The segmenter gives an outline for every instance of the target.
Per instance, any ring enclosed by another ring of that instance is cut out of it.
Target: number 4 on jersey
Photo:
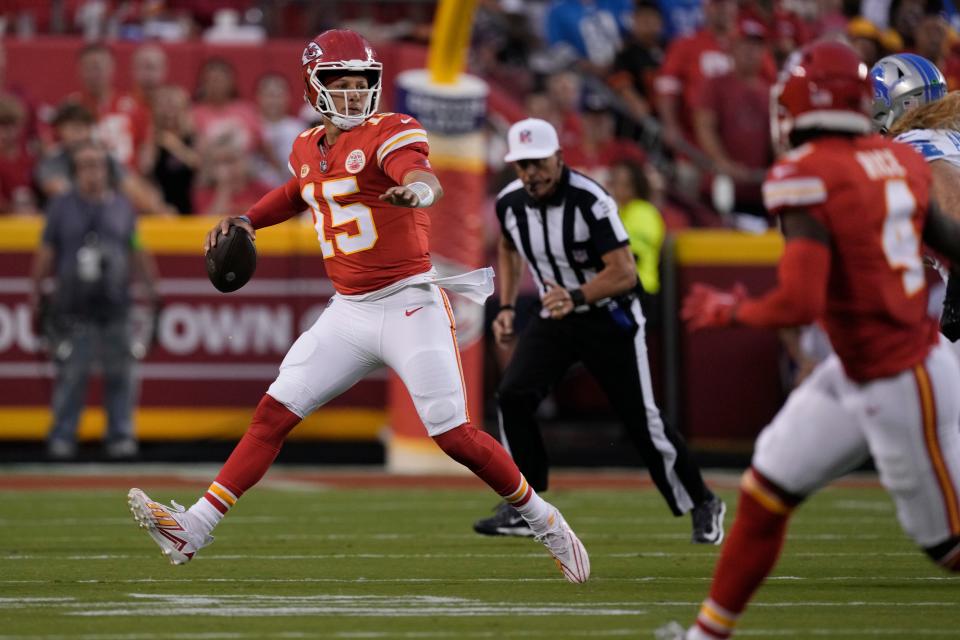
[[[902,271],[902,283],[907,296],[911,296],[921,290],[925,284],[922,260],[920,253],[920,241],[915,228],[913,219],[916,212],[916,200],[905,180],[886,180],[885,188],[886,214],[882,234],[882,247],[889,264],[892,268]]]

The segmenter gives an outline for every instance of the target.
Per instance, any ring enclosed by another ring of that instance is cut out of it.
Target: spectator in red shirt
[[[192,113],[198,144],[201,151],[212,141],[222,138],[226,134],[230,134],[246,153],[264,148],[263,135],[259,114],[254,104],[248,101],[240,99],[236,83],[236,74],[232,65],[224,59],[212,58],[206,61],[200,71],[196,100]]]
[[[95,43],[85,46],[80,52],[78,58],[78,69],[81,86],[80,92],[72,95],[69,99],[87,108],[97,118],[96,135],[107,147],[112,156],[129,168],[135,169],[138,150],[148,137],[149,113],[132,95],[116,91],[114,82],[115,60],[112,51],[103,44]]]
[[[32,175],[35,158],[28,151],[21,135],[27,120],[25,110],[19,100],[9,95],[0,95],[0,213],[31,214],[38,212],[36,199],[32,185]]]
[[[732,46],[733,69],[726,74],[705,79],[694,112],[695,128],[699,145],[714,163],[717,173],[732,178],[735,186],[733,210],[736,224],[752,229],[766,228],[766,216],[761,191],[765,170],[773,159],[770,137],[770,84],[762,74],[764,57],[767,53],[767,30],[763,24],[752,19],[742,19],[739,24],[738,35]]]
[[[5,49],[0,41],[0,95],[8,95],[17,99],[24,110],[25,118],[21,131],[21,141],[29,146],[34,146],[38,133],[38,124],[36,116],[35,103],[25,89],[17,85],[9,84],[6,79],[6,72],[7,62]]]
[[[546,78],[546,92],[557,113],[557,121],[560,125],[556,127],[562,149],[578,147],[583,134],[583,124],[581,119],[580,108],[582,93],[582,82],[580,77],[575,71],[561,71],[552,74]]]
[[[194,196],[195,208],[198,214],[222,217],[236,215],[248,210],[264,195],[271,190],[269,186],[254,179],[250,159],[239,139],[227,134],[209,142],[203,157],[201,183]]]
[[[783,7],[779,0],[746,0],[740,4],[740,19],[752,19],[762,24],[767,29],[769,42],[776,61],[776,68],[779,69],[789,54],[803,45],[810,39],[809,30],[804,22],[794,13]]]
[[[167,56],[162,48],[154,44],[144,44],[137,48],[131,57],[131,72],[133,83],[132,95],[142,107],[149,111],[152,110],[156,92],[167,83]]]
[[[693,131],[692,114],[696,96],[703,81],[707,78],[725,74],[731,69],[732,63],[727,53],[728,41],[736,26],[737,4],[735,0],[704,0],[704,26],[694,34],[674,40],[668,48],[662,69],[654,84],[658,113],[663,125],[663,140],[670,146],[676,148],[683,140],[691,144],[695,139]]]

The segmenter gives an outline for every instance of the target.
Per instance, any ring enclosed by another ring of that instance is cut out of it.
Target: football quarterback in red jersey
[[[291,180],[264,197],[243,216],[224,218],[206,235],[205,252],[235,225],[254,237],[255,230],[282,222],[308,208],[312,213],[326,270],[337,292],[316,323],[298,338],[282,362],[278,376],[260,402],[248,430],[206,493],[187,511],[154,502],[139,489],[131,489],[128,499],[135,517],[174,564],[182,564],[213,539],[208,534],[240,496],[258,482],[274,460],[287,434],[306,416],[379,367],[388,366],[401,377],[430,436],[453,459],[465,465],[519,511],[554,558],[568,582],[583,583],[591,570],[585,549],[557,509],[538,496],[499,443],[484,432],[470,426],[453,316],[442,286],[480,302],[493,291],[489,269],[438,279],[429,256],[429,218],[424,210],[442,197],[442,188],[428,161],[428,135],[410,115],[378,112],[383,67],[370,43],[351,30],[330,30],[319,35],[306,46],[301,59],[308,102],[322,115],[323,125],[300,134],[290,154]]]
[[[852,49],[838,42],[820,42],[803,49],[784,74],[778,87],[778,131],[795,147],[771,167],[763,187],[766,207],[779,216],[786,241],[776,289],[759,298],[748,298],[741,286],[727,293],[696,284],[683,304],[682,315],[692,330],[722,326],[787,327],[821,322],[836,350],[791,395],[782,409],[758,437],[751,466],[742,478],[738,508],[732,530],[718,560],[710,592],[690,630],[675,624],[658,631],[659,638],[693,640],[728,638],[752,596],[774,566],[783,543],[790,514],[809,494],[873,457],[882,482],[895,501],[901,527],[934,561],[951,571],[960,571],[960,412],[958,364],[927,314],[927,292],[921,257],[921,238],[956,262],[960,254],[960,228],[929,201],[931,174],[922,157],[905,145],[871,134],[870,105],[873,94],[866,67]]]

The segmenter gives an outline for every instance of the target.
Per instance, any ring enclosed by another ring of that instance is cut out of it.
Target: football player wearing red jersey
[[[173,564],[182,564],[213,539],[208,534],[240,496],[258,482],[274,460],[287,434],[306,416],[379,367],[388,366],[401,377],[430,436],[453,459],[465,465],[519,511],[556,560],[567,581],[581,583],[589,578],[590,566],[585,549],[557,509],[536,495],[501,444],[484,432],[470,426],[453,315],[443,287],[482,302],[492,291],[492,270],[486,269],[439,279],[429,257],[429,217],[424,210],[442,197],[442,188],[428,162],[428,135],[416,120],[408,115],[378,112],[382,67],[368,41],[350,30],[331,30],[318,35],[304,50],[302,60],[307,100],[323,117],[323,125],[304,132],[295,142],[290,156],[291,180],[264,197],[243,216],[222,219],[204,240],[205,251],[234,225],[254,237],[255,230],[282,222],[308,208],[312,211],[326,270],[337,292],[317,322],[296,341],[281,364],[280,373],[258,405],[248,430],[206,493],[188,511],[159,504],[138,489],[130,489],[129,503],[136,519],[145,527]]]
[[[960,410],[960,368],[926,312],[927,292],[921,256],[921,238],[956,262],[960,255],[960,228],[929,201],[931,173],[922,157],[907,146],[870,133],[871,88],[865,66],[854,51],[840,42],[820,42],[803,49],[777,85],[779,116],[777,131],[786,133],[793,148],[772,167],[764,184],[765,205],[779,216],[786,241],[776,289],[759,298],[748,298],[741,286],[727,293],[696,284],[683,304],[682,315],[692,330],[732,325],[775,328],[822,322],[835,350],[791,395],[780,412],[758,437],[750,469],[743,475],[735,522],[716,566],[712,586],[693,627],[686,631],[675,623],[658,631],[658,638],[693,640],[729,638],[751,597],[773,568],[782,546],[790,514],[809,494],[873,457],[882,483],[896,502],[898,519],[905,532],[939,564],[952,571],[960,570]]]

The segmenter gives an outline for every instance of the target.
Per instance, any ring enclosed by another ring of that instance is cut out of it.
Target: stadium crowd
[[[886,54],[911,50],[938,64],[952,88],[960,83],[960,39],[951,25],[960,20],[951,3],[932,0],[546,0],[480,0],[474,26],[469,67],[515,101],[513,105],[491,105],[491,130],[501,134],[520,114],[546,119],[559,130],[567,164],[597,179],[619,198],[622,209],[660,212],[637,220],[638,233],[650,236],[689,226],[731,226],[748,230],[765,230],[767,220],[758,189],[773,155],[769,133],[770,88],[787,54],[820,37],[847,38],[870,66]],[[398,39],[427,42],[435,2],[354,3],[320,14],[307,3],[210,0],[149,0],[122,2],[63,0],[53,3],[16,0],[0,7],[0,29],[15,38],[33,37],[37,32],[74,34],[90,41],[75,60],[79,90],[56,105],[36,104],[27,88],[6,83],[0,50],[0,212],[37,214],[51,196],[64,191],[63,150],[91,135],[104,141],[118,165],[117,177],[140,213],[221,215],[246,208],[286,175],[286,152],[297,133],[312,124],[312,111],[301,108],[300,91],[278,74],[260,77],[255,95],[241,96],[232,64],[216,57],[205,61],[193,87],[168,83],[164,42],[198,38],[210,42],[258,42],[268,37],[306,38],[338,19],[375,40]],[[129,60],[132,88],[121,92],[111,43],[117,39],[143,42]],[[509,179],[500,136],[490,136],[491,196]]]

